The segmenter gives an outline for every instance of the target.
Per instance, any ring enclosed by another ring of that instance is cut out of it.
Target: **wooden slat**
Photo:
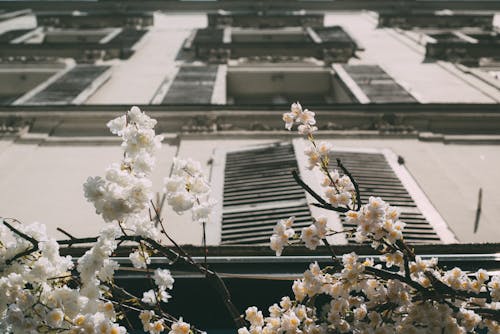
[[[296,184],[291,175],[291,170],[297,170],[298,168],[292,144],[276,145],[257,149],[231,153],[227,154],[226,159],[224,193],[224,207],[228,206],[276,202],[286,200],[298,200],[305,199],[305,194],[301,187]]]
[[[222,239],[221,244],[258,244],[267,245],[272,234],[277,221],[291,216],[295,216],[294,228],[298,230],[311,224],[310,212],[307,204],[297,206],[266,209],[258,209],[229,213],[223,215],[222,233]]]

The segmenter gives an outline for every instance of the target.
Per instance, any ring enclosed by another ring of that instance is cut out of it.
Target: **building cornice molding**
[[[124,1],[114,0],[88,1],[78,1],[62,2],[57,0],[41,1],[2,1],[2,7],[10,10],[30,8],[35,11],[48,11],[56,9],[60,11],[87,10],[96,10],[141,11],[167,10],[184,11],[198,11],[215,12],[220,9],[227,10],[256,10],[275,9],[298,10],[304,9],[312,11],[329,10],[360,10],[364,9],[371,10],[393,9],[410,10],[437,10],[441,9],[460,10],[500,10],[500,3],[495,0],[459,0],[437,1],[405,0],[338,0],[334,1],[312,0],[306,2],[298,0],[262,0],[258,1],[250,0],[225,0],[213,1],[193,0],[189,1],[175,0],[132,0]]]

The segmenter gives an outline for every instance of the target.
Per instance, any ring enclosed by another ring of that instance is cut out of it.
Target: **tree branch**
[[[22,252],[15,255],[13,258],[6,260],[6,264],[9,265],[14,261],[18,259],[31,254],[39,250],[38,241],[34,238],[22,232],[15,228],[4,220],[3,222],[5,226],[11,230],[11,231],[19,236],[24,239],[28,241],[32,244],[31,248],[29,248]]]
[[[344,213],[349,211],[349,209],[342,207],[335,207],[328,203],[319,195],[306,184],[303,181],[299,176],[296,170],[292,170],[292,175],[296,182],[307,192],[316,199],[319,203],[312,203],[312,205],[329,210]]]
[[[336,159],[338,167],[343,171],[344,175],[348,176],[355,189],[356,199],[356,207],[352,209],[355,211],[359,211],[362,204],[361,199],[360,193],[359,186],[356,180],[355,179],[345,166],[342,164],[341,159],[338,158]]]

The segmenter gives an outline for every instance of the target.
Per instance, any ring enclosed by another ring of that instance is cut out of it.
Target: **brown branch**
[[[296,182],[307,192],[316,199],[319,203],[312,203],[312,205],[329,210],[344,213],[349,211],[349,209],[342,207],[335,207],[328,203],[319,195],[306,184],[305,183],[299,176],[296,170],[292,170],[292,175]]]
[[[27,256],[39,250],[38,241],[34,238],[22,232],[15,228],[4,220],[3,222],[5,226],[6,226],[14,233],[18,235],[22,238],[28,241],[32,244],[31,248],[29,248],[22,252],[15,255],[13,258],[6,260],[6,264],[9,265],[14,261],[25,256]]]
[[[156,207],[151,203],[154,210],[157,216],[157,221],[160,225],[163,233],[167,238],[176,248],[180,253],[176,256],[198,270],[200,273],[204,274],[221,296],[225,305],[233,320],[236,326],[240,328],[247,325],[241,314],[233,303],[231,296],[224,282],[217,273],[199,264],[179,245],[169,236],[164,227],[162,220]],[[183,257],[180,256],[181,253]]]
[[[344,175],[348,176],[355,189],[356,199],[356,207],[352,209],[355,211],[359,211],[361,206],[362,205],[360,192],[358,183],[352,175],[344,165],[342,164],[341,159],[338,158],[336,159],[338,167],[343,171]]]
[[[123,288],[113,283],[105,284],[113,291],[113,295],[119,294],[123,297],[135,300],[137,304],[141,305],[141,308],[137,308],[124,303],[119,302],[107,299],[106,300],[125,308],[126,308],[139,313],[143,310],[148,310],[152,308],[147,304],[141,301],[141,299],[131,293]],[[166,320],[170,323],[178,322],[178,319],[170,314],[160,309],[161,316],[155,316],[158,318]],[[201,334],[205,332],[198,329],[191,325],[190,326],[195,332]]]
[[[71,239],[75,239],[75,237],[66,231],[59,227],[57,227],[56,230],[67,236]]]
[[[337,256],[335,251],[331,245],[326,238],[323,238],[322,240],[323,242],[327,247],[331,255],[333,261],[336,266],[342,266],[341,262]]]
[[[471,307],[472,308],[468,308],[476,313],[477,313],[492,319],[496,321],[500,321],[500,310],[498,309],[479,308],[475,308]]]
[[[394,280],[398,280],[405,283],[424,295],[428,295],[430,291],[424,287],[419,284],[420,283],[413,281],[410,277],[409,279],[396,273],[381,269],[369,266],[365,266],[365,271],[372,274],[376,276],[387,280],[389,279]]]

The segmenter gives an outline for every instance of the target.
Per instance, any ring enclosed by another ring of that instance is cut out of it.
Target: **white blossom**
[[[161,269],[159,268],[154,271],[154,273],[153,277],[156,285],[161,289],[173,289],[174,278],[172,276],[169,270],[165,269]]]
[[[188,334],[190,330],[190,324],[187,323],[182,320],[182,318],[180,318],[178,322],[173,323],[171,327],[171,331],[169,331],[169,334]]]

